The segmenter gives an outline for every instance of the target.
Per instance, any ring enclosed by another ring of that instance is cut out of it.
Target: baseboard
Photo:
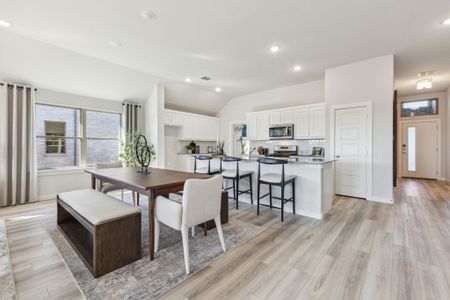
[[[382,203],[393,204],[393,199],[391,198],[380,197],[376,196],[372,196],[370,199],[366,199],[369,201],[378,202]]]
[[[315,213],[308,211],[300,210],[296,209],[296,214],[316,219],[323,219],[323,215],[320,213]]]
[[[57,195],[56,194],[52,194],[50,195],[39,195],[38,197],[38,201],[40,201],[51,200],[56,199]]]

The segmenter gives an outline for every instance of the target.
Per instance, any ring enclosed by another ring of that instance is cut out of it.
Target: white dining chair
[[[190,273],[189,245],[188,241],[189,233],[189,228],[193,227],[211,220],[214,220],[217,230],[222,248],[224,252],[226,251],[221,222],[220,214],[222,187],[222,176],[218,175],[208,179],[190,179],[185,182],[181,203],[175,199],[170,199],[159,195],[156,199],[155,228],[155,252],[158,251],[160,231],[159,221],[174,229],[181,231],[183,246],[186,274]]]
[[[120,190],[121,192],[121,199],[123,202],[124,198],[124,189],[120,187],[114,185],[110,183],[104,182],[100,180],[99,179],[98,190],[105,194],[113,191],[117,191]],[[102,162],[96,163],[94,164],[95,169],[118,168],[122,168],[123,166],[122,162],[118,161],[116,162],[106,163]],[[133,204],[135,207],[136,203],[135,194],[136,193],[132,192]]]

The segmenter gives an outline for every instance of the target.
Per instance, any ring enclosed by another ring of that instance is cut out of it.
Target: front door
[[[367,180],[366,176],[367,164],[367,107],[351,108],[339,109],[335,111],[335,156],[337,160],[335,164],[335,194],[361,198],[367,198]]]
[[[437,179],[438,169],[438,122],[433,120],[434,121],[410,122],[404,122],[402,128],[402,173],[403,177],[407,177],[433,179]]]

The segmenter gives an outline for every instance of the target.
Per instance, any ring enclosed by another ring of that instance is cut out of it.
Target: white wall
[[[307,83],[289,86],[233,98],[221,109],[217,115],[220,119],[220,139],[225,141],[225,149],[229,149],[230,123],[234,121],[245,121],[246,117],[246,113],[265,110],[303,105],[324,102],[324,80],[320,80]]]
[[[438,169],[438,175],[439,179],[444,179],[446,170],[445,165],[446,153],[445,149],[447,140],[448,140],[446,132],[448,132],[446,124],[447,116],[447,95],[446,91],[443,92],[433,93],[413,95],[398,97],[398,104],[397,108],[398,112],[398,118],[399,122],[397,130],[397,154],[398,158],[397,165],[397,176],[401,178],[402,174],[402,121],[413,121],[431,119],[439,119],[441,122],[441,150],[440,148],[441,156],[441,164]],[[424,99],[428,98],[438,98],[438,115],[418,116],[412,117],[401,117],[401,102],[406,101]]]
[[[450,181],[450,154],[449,156],[450,148],[450,98],[450,86],[447,91],[447,104],[446,125],[446,145],[444,149],[445,158],[444,162],[446,165],[445,177],[447,181]]]
[[[156,160],[152,165],[157,167],[164,168],[165,159],[164,142],[164,124],[163,120],[164,108],[164,85],[160,84],[156,84],[153,89],[145,104],[145,134],[149,143],[151,143],[155,146]]]
[[[388,55],[330,69],[325,70],[325,100],[328,109],[334,105],[371,101],[373,104],[373,195],[372,200],[388,202],[393,200],[393,149],[392,145],[393,133],[393,104],[394,78],[394,59],[393,55]],[[329,123],[327,129],[327,140],[330,140]]]
[[[38,171],[38,192],[40,200],[52,199],[59,193],[67,191],[86,188],[90,188],[90,176],[81,169],[75,170],[46,170]],[[122,103],[119,101],[111,101],[102,99],[94,98],[42,89],[38,89],[36,95],[36,102],[40,103],[90,109],[122,113]],[[141,116],[141,125],[142,126],[144,120]]]

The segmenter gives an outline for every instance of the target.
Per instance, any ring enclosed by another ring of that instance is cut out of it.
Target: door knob
[[[337,155],[334,157],[339,158],[340,158],[340,155]]]

